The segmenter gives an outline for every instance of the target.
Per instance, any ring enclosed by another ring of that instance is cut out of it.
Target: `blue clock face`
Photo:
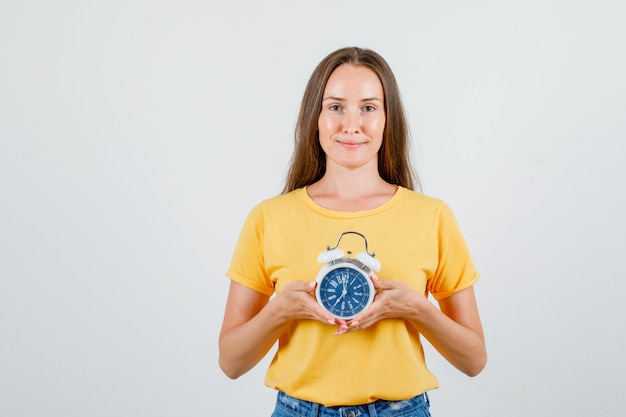
[[[348,267],[340,267],[330,271],[324,276],[319,285],[319,301],[322,306],[333,315],[342,318],[352,318],[366,308],[371,301],[372,293],[368,277],[356,269]]]

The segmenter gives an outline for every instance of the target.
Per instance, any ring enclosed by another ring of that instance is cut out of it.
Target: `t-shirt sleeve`
[[[450,296],[457,292],[470,287],[480,278],[472,260],[466,243],[461,233],[454,215],[451,209],[443,202],[437,216],[438,238],[438,265],[432,277],[428,280],[427,287],[428,291],[437,299],[442,299]]]
[[[265,267],[264,256],[264,234],[265,232],[263,210],[262,203],[252,209],[245,221],[241,231],[232,257],[230,266],[226,273],[227,277],[247,287],[266,295],[272,295],[274,292],[274,285],[269,276]]]

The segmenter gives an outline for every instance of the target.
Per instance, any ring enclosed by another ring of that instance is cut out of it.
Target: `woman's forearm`
[[[270,301],[270,297],[253,290],[235,282],[231,282],[219,343],[220,352],[219,363],[225,374],[231,378],[236,378],[247,372],[259,362],[271,348],[292,320],[303,319],[317,320],[326,323],[335,324],[335,319],[326,312],[315,300],[311,293],[315,290],[315,281],[303,281],[297,280],[290,283]]]
[[[250,314],[251,318],[233,326],[225,321],[219,340],[219,364],[224,373],[230,378],[234,379],[244,374],[256,365],[272,347],[284,330],[289,320],[281,314],[280,301],[275,298],[271,301],[260,301],[258,306],[243,307],[245,303],[226,308],[234,308],[230,315],[235,317],[239,314],[247,314],[234,309],[250,309],[257,310]]]
[[[450,297],[450,299],[440,301],[440,311],[431,302],[421,303],[420,311],[408,319],[437,350],[443,357],[459,370],[469,376],[475,376],[480,373],[486,364],[487,356],[483,333],[475,302],[473,289],[468,289]]]

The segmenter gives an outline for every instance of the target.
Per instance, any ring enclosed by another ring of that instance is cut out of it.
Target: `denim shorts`
[[[326,407],[320,404],[302,400],[289,396],[283,392],[279,392],[277,398],[276,407],[271,417],[430,417],[430,405],[428,397],[426,393],[417,396],[408,400],[394,401],[378,400],[369,404],[350,406],[340,406]]]

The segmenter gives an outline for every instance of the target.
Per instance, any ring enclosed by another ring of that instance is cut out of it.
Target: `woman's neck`
[[[330,170],[317,182],[307,187],[308,196],[319,205],[326,208],[337,211],[348,211],[352,212],[373,209],[387,202],[395,194],[397,187],[384,181],[376,170],[375,174],[364,172],[360,170]]]

